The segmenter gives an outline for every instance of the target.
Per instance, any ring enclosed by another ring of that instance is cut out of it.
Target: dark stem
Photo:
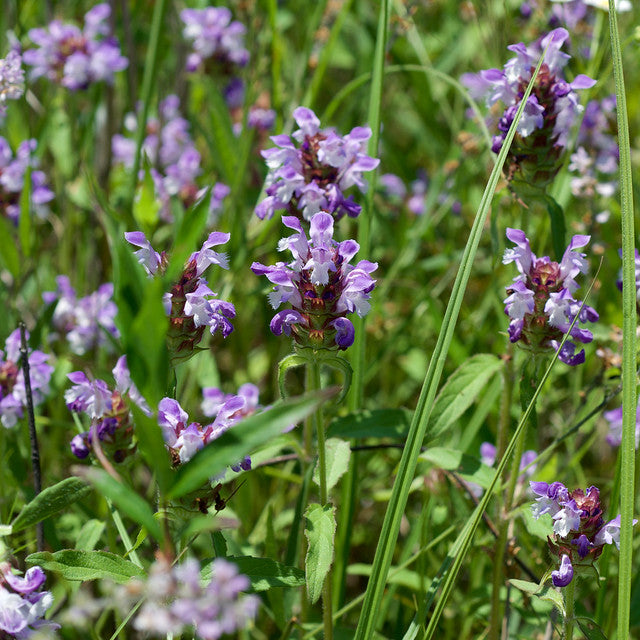
[[[20,352],[21,356],[21,362],[24,380],[28,423],[31,449],[31,457],[34,480],[34,489],[36,497],[41,492],[42,488],[40,457],[35,422],[32,393],[30,381],[30,375],[25,324],[21,321],[19,325],[21,338]],[[36,526],[37,551],[44,551],[44,538],[43,523],[39,522]]]

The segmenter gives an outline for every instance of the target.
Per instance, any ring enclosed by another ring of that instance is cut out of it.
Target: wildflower
[[[505,64],[503,69],[489,69],[476,74],[464,74],[461,80],[469,89],[473,98],[484,98],[488,107],[500,101],[507,106],[496,126],[500,132],[493,138],[492,151],[499,152],[542,52],[548,47],[545,58],[518,124],[517,131],[504,169],[512,189],[526,193],[527,186],[535,191],[543,190],[553,180],[561,165],[561,157],[568,140],[569,132],[577,114],[581,111],[576,91],[592,87],[596,81],[581,73],[571,83],[564,79],[563,70],[571,56],[559,50],[570,35],[565,28],[557,28],[528,48],[522,43],[508,46],[517,55]]]
[[[160,202],[160,216],[162,220],[170,222],[174,219],[171,210],[171,197],[177,197],[185,207],[191,206],[205,195],[207,188],[198,186],[197,179],[202,174],[201,157],[189,133],[189,123],[180,113],[180,102],[178,96],[170,95],[159,104],[159,119],[153,118],[149,119],[146,126],[146,136],[143,142],[142,150],[152,166],[150,172],[157,198]],[[129,169],[133,168],[136,146],[134,136],[137,126],[137,120],[134,114],[128,114],[125,120],[125,126],[131,135],[127,137],[120,134],[113,135],[112,150],[115,163]],[[212,224],[222,208],[223,202],[230,192],[230,188],[222,183],[215,183],[211,190],[208,224]],[[144,170],[140,170],[139,178],[144,178]]]
[[[4,59],[0,59],[0,124],[6,113],[7,100],[18,100],[24,93],[24,72],[21,65],[22,58],[19,52],[15,50],[11,50]]]
[[[104,81],[112,84],[114,73],[125,69],[128,64],[127,59],[121,55],[118,43],[110,34],[108,19],[112,10],[106,2],[95,6],[85,14],[83,30],[74,25],[55,20],[49,24],[47,28],[36,28],[29,31],[28,36],[37,47],[24,52],[23,57],[25,64],[33,67],[30,73],[32,79],[43,76],[71,90],[85,89],[92,83]]]
[[[1,562],[0,567],[0,637],[22,640],[33,637],[36,630],[45,631],[53,631],[61,627],[58,624],[45,620],[44,616],[53,603],[52,592],[41,590],[47,577],[39,566],[30,567],[22,577],[13,573],[11,566],[6,562]]]
[[[589,267],[584,254],[574,251],[588,243],[590,236],[574,235],[559,264],[547,257],[537,258],[531,251],[529,242],[522,230],[508,228],[506,235],[517,247],[505,250],[503,261],[504,265],[514,261],[520,273],[507,288],[509,295],[505,300],[505,312],[511,319],[508,330],[510,342],[519,342],[526,349],[536,354],[551,350],[557,350],[564,334],[569,333],[571,339],[584,344],[591,342],[593,338],[592,332],[580,327],[579,323],[598,321],[598,313],[586,304],[580,310],[580,303],[573,298],[573,294],[579,287],[575,279],[579,273],[585,273]],[[575,343],[568,339],[559,354],[559,359],[572,367],[585,361],[584,349],[577,353]],[[569,332],[569,328],[577,314],[578,320]]]
[[[240,21],[232,21],[231,12],[225,7],[207,7],[203,9],[185,9],[181,11],[180,16],[184,24],[183,33],[184,37],[192,42],[193,50],[189,55],[187,61],[187,71],[195,71],[205,62],[210,59],[221,65],[245,66],[249,60],[249,53],[244,46],[245,27]]]
[[[259,604],[258,596],[241,594],[250,587],[249,579],[238,572],[236,565],[219,557],[201,571],[199,562],[193,557],[173,566],[161,555],[150,568],[147,580],[133,579],[125,586],[119,587],[118,598],[129,611],[137,601],[145,599],[133,623],[134,628],[155,637],[169,635],[194,634],[203,640],[214,640],[238,630],[245,629],[256,616]]]
[[[118,309],[112,299],[114,288],[112,283],[106,283],[100,286],[97,291],[85,297],[78,299],[68,277],[59,275],[56,279],[57,287],[56,291],[43,293],[43,300],[48,304],[56,302],[55,310],[52,319],[52,324],[58,334],[66,337],[72,352],[78,355],[82,355],[95,348],[105,345],[109,347],[112,343],[108,336],[119,338],[119,332],[115,325],[115,318]]]
[[[14,426],[19,418],[23,417],[27,401],[24,377],[20,361],[20,353],[21,339],[20,332],[17,328],[7,339],[5,345],[5,351],[0,350],[0,419],[4,427],[9,428]],[[53,368],[48,362],[50,356],[40,351],[36,350],[29,352],[28,358],[31,393],[34,406],[41,404],[49,392],[49,384]],[[28,331],[26,336],[28,340]]]
[[[378,166],[379,160],[365,155],[365,146],[372,133],[368,127],[356,127],[343,138],[331,129],[320,129],[318,117],[309,109],[300,106],[292,113],[299,127],[291,136],[281,134],[270,138],[278,146],[261,152],[268,166],[266,197],[256,208],[256,215],[262,219],[272,217],[275,211],[285,209],[291,215],[300,216],[307,220],[320,211],[326,211],[338,219],[346,214],[352,217],[358,216],[362,208],[354,202],[351,196],[345,197],[344,192],[355,184],[361,192],[366,192],[367,184],[361,175],[365,171],[371,171]]]
[[[363,259],[354,266],[348,264],[360,247],[354,240],[347,240],[339,243],[332,239],[334,223],[332,216],[324,211],[313,215],[310,224],[310,239],[307,238],[299,220],[292,216],[282,216],[283,223],[297,233],[280,241],[279,250],[290,249],[294,259],[288,264],[281,262],[269,267],[255,261],[250,268],[257,275],[264,275],[276,286],[268,297],[274,309],[287,302],[294,308],[278,312],[273,318],[270,326],[274,335],[292,335],[297,344],[305,346],[346,349],[354,342],[354,327],[345,314],[356,312],[362,318],[370,309],[369,299],[376,282],[369,275],[377,268],[377,264]]]
[[[127,365],[126,356],[121,356],[112,371],[116,384],[115,389],[111,390],[105,381],[98,379],[90,379],[81,371],[72,372],[67,376],[74,385],[64,393],[66,404],[69,410],[78,413],[85,413],[91,420],[91,426],[89,430],[74,437],[70,444],[72,453],[80,459],[86,458],[92,450],[95,436],[99,440],[104,451],[117,462],[121,462],[135,452],[135,444],[132,439],[133,433],[133,421],[129,406],[130,401],[134,403],[148,416],[152,415],[150,408],[131,379]]]
[[[607,442],[612,446],[620,446],[622,439],[622,413],[623,407],[621,406],[617,408],[603,413],[604,417],[609,424],[609,432],[606,438]],[[639,396],[636,412],[635,448],[638,448],[640,441],[640,398]]]
[[[34,155],[37,143],[35,139],[26,140],[20,143],[14,156],[7,140],[0,135],[0,214],[4,215],[17,225],[20,215],[20,201],[24,187],[25,177],[28,167],[32,168],[30,177],[31,183],[31,200],[35,214],[41,218],[45,218],[49,211],[47,204],[55,196],[46,184],[45,174],[37,169],[38,162]]]
[[[620,515],[607,522],[603,520],[599,489],[593,485],[585,490],[577,489],[571,492],[560,482],[549,483],[530,481],[531,489],[536,498],[532,508],[533,515],[536,520],[547,513],[553,518],[553,534],[548,539],[548,545],[552,555],[560,559],[560,568],[551,573],[553,586],[562,587],[567,586],[573,578],[576,568],[592,564],[600,555],[605,544],[614,544],[619,548]],[[634,526],[638,520],[633,520]]]

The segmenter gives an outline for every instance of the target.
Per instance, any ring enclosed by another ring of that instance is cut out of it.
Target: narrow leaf
[[[31,526],[66,508],[71,504],[81,499],[93,490],[79,477],[70,477],[44,490],[29,503],[23,507],[12,523],[12,532],[15,533]]]
[[[365,438],[391,438],[400,439],[405,438],[408,432],[412,413],[404,409],[379,409],[359,411],[333,420],[329,426],[327,432],[328,437],[352,438],[356,439]]]
[[[105,528],[106,523],[104,521],[95,519],[89,519],[83,526],[78,536],[76,543],[76,549],[88,551],[94,549],[100,538]]]
[[[306,521],[305,533],[308,543],[305,565],[308,596],[311,603],[315,603],[320,597],[323,585],[333,560],[334,539],[336,527],[335,514],[335,508],[329,505],[310,504],[305,513]]]
[[[350,446],[348,442],[335,438],[331,438],[326,440],[325,446],[326,450],[325,454],[326,458],[327,474],[326,478],[327,488],[329,492],[337,483],[340,478],[347,471],[349,463],[351,452]],[[316,465],[313,476],[313,480],[316,485],[320,487],[319,469],[319,465]]]

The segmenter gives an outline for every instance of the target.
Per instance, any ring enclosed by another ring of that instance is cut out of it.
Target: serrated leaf
[[[62,550],[54,553],[48,552],[40,552],[32,554],[25,559],[31,565],[38,565],[46,571],[52,571],[58,573],[68,580],[83,581],[101,579],[109,579],[121,584],[129,582],[131,578],[144,575],[144,571],[139,567],[115,554],[102,551],[66,550]]]
[[[427,439],[433,439],[443,432],[455,422],[473,403],[481,391],[485,388],[489,381],[503,366],[503,361],[496,356],[489,354],[478,354],[470,358],[451,375],[436,398],[427,433]]]
[[[516,588],[531,596],[550,603],[556,607],[564,617],[566,614],[563,597],[561,593],[555,589],[547,586],[543,586],[537,583],[522,580],[512,579],[508,582]]]
[[[308,543],[305,565],[306,580],[308,596],[311,603],[315,603],[320,597],[325,579],[333,562],[334,544],[334,538],[336,529],[335,508],[329,505],[310,504],[305,513],[306,522],[305,533]]]
[[[60,482],[45,489],[30,502],[24,506],[11,525],[13,533],[23,530],[66,508],[71,504],[81,499],[93,490],[79,477],[69,477]]]
[[[348,442],[335,438],[330,438],[325,441],[326,471],[326,475],[327,491],[330,491],[337,483],[340,478],[348,469],[351,452],[350,446]],[[317,464],[314,471],[313,480],[317,486],[320,486],[319,469],[319,464]]]
[[[270,558],[264,558],[248,556],[232,556],[225,559],[236,564],[240,573],[246,575],[250,581],[252,592],[265,591],[272,588],[291,587],[298,587],[304,585],[305,581],[304,572],[300,569],[282,564]],[[210,581],[212,573],[212,562],[203,567],[201,574],[201,579]]]
[[[367,410],[349,414],[332,421],[327,430],[327,437],[356,438],[403,438],[407,435],[411,419],[411,412],[404,409],[381,409],[377,410]]]

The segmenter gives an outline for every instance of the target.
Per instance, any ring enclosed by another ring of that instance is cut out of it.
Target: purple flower
[[[24,72],[22,68],[22,58],[19,52],[15,50],[10,50],[5,59],[0,59],[0,125],[6,113],[7,101],[19,99],[24,93]]]
[[[371,137],[371,130],[366,127],[356,127],[343,138],[331,129],[320,129],[318,119],[310,109],[299,107],[292,113],[299,127],[291,137],[283,134],[270,137],[277,147],[261,152],[269,168],[266,183],[267,196],[254,210],[260,219],[271,218],[275,211],[285,209],[291,214],[310,220],[314,214],[324,210],[338,219],[346,214],[353,217],[357,216],[362,208],[349,197],[345,197],[344,192],[354,184],[363,193],[367,185],[361,174],[376,168],[380,161],[365,155],[366,141]]]
[[[603,415],[609,424],[609,433],[606,438],[607,442],[612,446],[620,446],[622,439],[622,406],[617,408],[603,413]],[[636,449],[638,448],[640,440],[640,398],[639,396],[636,412],[636,420],[635,443]]]
[[[574,250],[586,245],[590,238],[583,235],[574,235],[559,264],[546,257],[538,258],[531,252],[529,241],[522,230],[507,228],[506,236],[517,246],[505,250],[503,264],[514,262],[520,273],[507,288],[509,295],[505,300],[505,313],[510,317],[509,334],[511,342],[519,341],[524,348],[534,353],[541,353],[551,349],[558,350],[561,339],[568,331],[571,338],[583,344],[591,342],[593,338],[591,332],[580,327],[580,323],[597,321],[598,315],[594,309],[585,304],[580,311],[580,303],[573,298],[572,294],[579,286],[575,280],[579,273],[586,273],[588,266],[585,255]],[[559,359],[572,366],[585,362],[584,350],[575,353],[576,344],[568,340],[559,354]],[[577,314],[579,319],[569,332],[569,328]]]
[[[565,554],[562,557],[559,570],[555,570],[551,573],[553,585],[557,587],[565,587],[572,581],[574,573],[573,567],[569,556]]]
[[[125,69],[128,64],[127,59],[121,55],[118,43],[110,34],[110,28],[107,21],[112,11],[107,3],[95,5],[85,16],[83,30],[74,25],[54,20],[45,28],[30,29],[28,35],[37,48],[25,50],[23,57],[24,63],[32,67],[29,77],[33,79],[43,76],[71,90],[86,89],[90,84],[102,81],[113,83],[114,73]]]
[[[292,216],[283,216],[283,223],[297,233],[280,241],[279,250],[289,249],[294,259],[288,264],[281,262],[269,267],[255,261],[250,268],[257,275],[265,275],[274,287],[268,298],[275,309],[283,303],[289,303],[294,309],[278,312],[271,322],[272,333],[292,335],[298,344],[317,347],[345,349],[352,344],[354,337],[353,325],[345,318],[346,314],[355,312],[363,318],[370,309],[369,299],[376,282],[369,275],[377,268],[377,264],[364,260],[353,266],[349,263],[360,247],[353,239],[338,243],[333,238],[334,220],[329,213],[319,212],[310,219],[310,240],[306,235],[299,220]]]

